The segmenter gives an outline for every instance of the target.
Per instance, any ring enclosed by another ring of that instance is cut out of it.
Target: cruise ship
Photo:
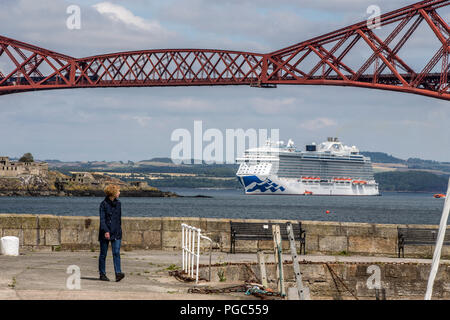
[[[242,157],[235,159],[240,166],[236,174],[244,189],[246,194],[274,194],[297,195],[328,195],[335,196],[339,195],[356,196],[374,196],[379,195],[378,185],[374,178],[372,166],[370,158],[361,155],[355,146],[350,147],[342,144],[337,138],[332,137],[317,145],[313,143],[306,146],[305,151],[297,150],[292,139],[286,145],[282,141],[276,142],[269,141],[263,146],[246,150]]]

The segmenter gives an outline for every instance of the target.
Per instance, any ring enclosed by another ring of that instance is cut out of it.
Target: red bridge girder
[[[381,27],[392,24],[393,30],[384,40],[380,39],[365,21],[329,33],[268,54],[219,50],[189,49],[149,50],[108,54],[78,59],[0,36],[0,95],[27,91],[74,88],[109,87],[230,85],[249,85],[259,87],[274,87],[281,84],[352,86],[387,90],[418,94],[450,101],[449,71],[449,26],[435,10],[450,5],[450,0],[426,0],[382,15],[379,22]],[[427,24],[440,45],[436,53],[430,48],[428,62],[422,70],[415,70],[397,54],[412,38],[420,24]],[[369,53],[357,67],[352,66],[346,61],[352,61],[355,55],[361,55],[356,46],[359,42],[365,43]]]

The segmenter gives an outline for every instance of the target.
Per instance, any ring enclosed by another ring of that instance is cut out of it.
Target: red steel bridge
[[[438,11],[450,4],[450,0],[427,0],[381,15],[379,25],[390,32],[382,39],[376,34],[376,30],[364,21],[267,54],[221,50],[197,49],[146,50],[99,55],[85,58],[76,58],[8,38],[0,36],[0,94],[7,94],[38,90],[102,87],[129,87],[223,85],[247,85],[259,87],[274,87],[281,84],[349,86],[379,89],[412,93],[446,100],[450,100],[449,74],[449,27]],[[408,44],[413,41],[420,24],[425,25],[438,45],[426,52],[425,65],[415,69],[403,59],[411,54]],[[402,57],[398,53],[403,47]]]

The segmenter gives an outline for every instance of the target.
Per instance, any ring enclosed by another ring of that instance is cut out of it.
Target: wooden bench
[[[274,223],[263,223],[241,222],[236,222],[230,221],[231,233],[231,240],[230,253],[235,253],[235,248],[236,240],[273,240],[272,229],[272,225],[276,224],[280,225],[280,231],[282,240],[289,240],[286,224]],[[306,240],[305,235],[306,237],[305,230],[301,226],[300,220],[298,223],[292,223],[294,235],[295,240],[300,242],[300,255],[303,249],[303,254],[305,254]]]
[[[399,259],[402,251],[402,256],[404,259],[404,245],[435,245],[436,243],[438,233],[438,229],[412,228],[402,228],[398,227],[398,255]],[[447,228],[444,240],[444,245],[450,245],[450,230]]]

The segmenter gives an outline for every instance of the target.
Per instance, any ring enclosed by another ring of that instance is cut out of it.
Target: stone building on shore
[[[4,156],[0,156],[0,178],[16,178],[25,175],[31,175],[45,177],[48,175],[48,164],[45,162],[30,162],[10,161],[9,157]]]
[[[81,184],[89,184],[87,185],[94,184],[98,184],[98,183],[91,173],[87,172],[73,172],[71,178],[61,180],[64,182],[73,182]]]
[[[132,187],[136,187],[142,189],[148,188],[149,186],[147,182],[141,181],[131,181],[130,184]]]

